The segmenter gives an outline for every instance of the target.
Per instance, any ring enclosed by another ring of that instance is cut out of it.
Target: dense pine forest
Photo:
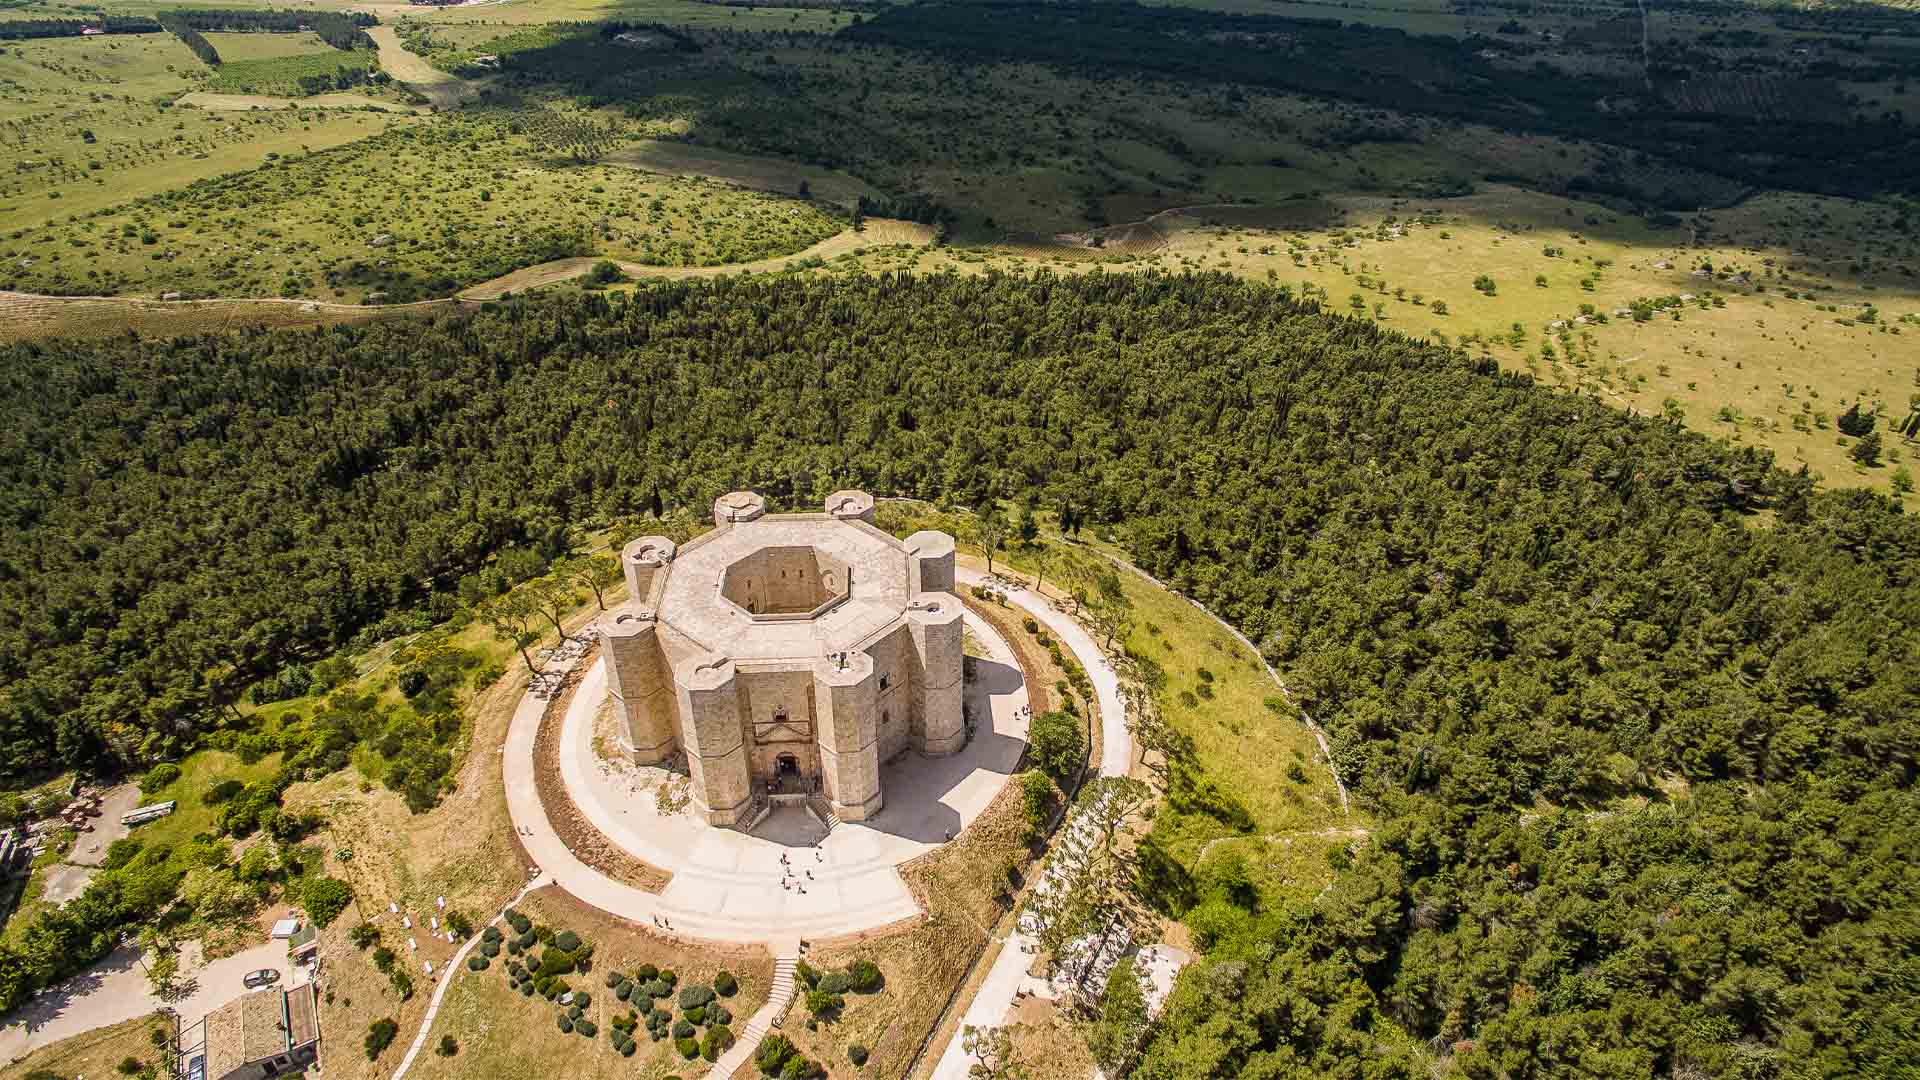
[[[1920,800],[1915,796],[1920,530],[1878,495],[1829,491],[1662,421],[1620,412],[1225,276],[1094,275],[721,280],[505,303],[470,315],[294,332],[16,345],[0,353],[0,770],[148,763],[188,749],[248,683],[328,650],[396,610],[442,606],[460,578],[506,545],[552,546],[570,521],[705,505],[722,490],[751,486],[790,506],[848,485],[946,500],[1029,499],[1113,532],[1143,567],[1213,606],[1257,641],[1331,733],[1342,775],[1383,824],[1330,890],[1308,906],[1209,919],[1210,964],[1178,993],[1139,1070],[1145,1077],[1425,1075],[1412,1045],[1449,1050],[1468,1076],[1811,1076],[1896,1074],[1920,1056]],[[1177,883],[1154,893],[1177,913],[1197,899]]]

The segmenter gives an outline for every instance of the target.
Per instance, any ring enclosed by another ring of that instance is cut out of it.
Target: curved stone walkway
[[[1102,726],[1101,776],[1126,776],[1133,762],[1133,740],[1126,722],[1118,675],[1087,630],[1041,595],[1025,588],[1009,587],[994,583],[1005,592],[1009,602],[1032,615],[1077,658],[1094,684],[1099,703]],[[996,1027],[1002,1024],[1022,983],[1038,945],[1034,936],[1017,929],[1007,936],[995,961],[950,1038],[933,1071],[934,1080],[967,1080],[972,1063],[963,1047],[962,1033],[966,1027]],[[956,567],[958,582],[969,586],[987,582],[987,575],[966,567]]]

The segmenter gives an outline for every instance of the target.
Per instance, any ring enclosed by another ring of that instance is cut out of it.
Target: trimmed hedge
[[[871,994],[883,989],[884,979],[877,965],[871,961],[862,959],[854,961],[847,966],[846,971],[852,991],[863,994]]]

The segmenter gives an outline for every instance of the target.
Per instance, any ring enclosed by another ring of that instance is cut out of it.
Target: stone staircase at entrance
[[[761,1041],[769,1031],[777,1027],[794,997],[798,959],[798,942],[777,948],[772,986],[768,1002],[749,1019],[745,1027],[738,1034],[734,1046],[721,1056],[707,1076],[707,1080],[728,1080],[753,1057]]]
[[[821,824],[829,835],[840,824],[840,820],[832,809],[831,803],[827,799],[817,796],[809,796],[806,804],[814,816]]]

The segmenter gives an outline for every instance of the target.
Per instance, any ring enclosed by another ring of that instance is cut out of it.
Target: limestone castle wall
[[[598,621],[613,708],[625,722],[636,762],[653,765],[684,755],[697,811],[717,826],[746,825],[755,809],[756,794],[789,754],[800,776],[815,778],[841,820],[863,820],[884,807],[882,763],[909,749],[931,755],[954,753],[964,746],[962,607],[954,593],[954,542],[947,534],[928,531],[899,540],[874,527],[874,500],[864,492],[842,490],[829,497],[823,514],[767,515],[760,495],[734,491],[714,502],[715,529],[680,546],[665,537],[644,537],[623,547],[620,562],[633,598]],[[824,587],[849,594],[797,615],[763,610],[808,607]]]

